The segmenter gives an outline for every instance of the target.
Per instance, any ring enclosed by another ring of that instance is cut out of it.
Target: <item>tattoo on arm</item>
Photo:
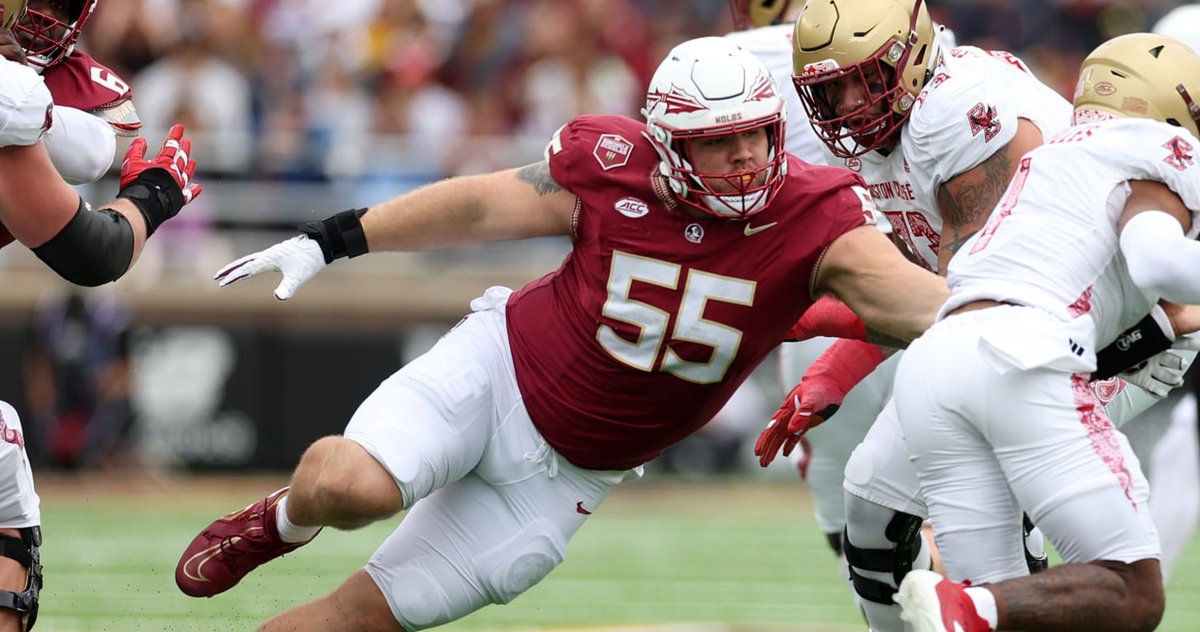
[[[531,185],[539,196],[545,196],[562,190],[562,187],[552,178],[547,161],[541,161],[541,162],[529,164],[519,169],[516,174],[518,179]]]
[[[999,202],[1008,184],[1014,169],[1005,146],[969,172],[961,174],[940,187],[937,194],[937,199],[944,223],[940,249],[946,250],[952,254],[958,251],[967,240],[982,228],[982,224]],[[949,190],[952,183],[956,193],[952,196]]]

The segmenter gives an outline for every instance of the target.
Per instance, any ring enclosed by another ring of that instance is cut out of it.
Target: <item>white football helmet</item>
[[[724,37],[702,37],[676,46],[657,69],[650,83],[642,113],[646,120],[648,136],[661,158],[660,170],[681,202],[701,211],[722,218],[743,219],[764,209],[778,192],[787,165],[783,145],[785,130],[786,106],[770,73],[757,57]],[[744,132],[765,127],[770,148],[767,163],[751,171],[736,173],[698,173],[690,162],[690,143],[696,139]],[[726,181],[738,190],[731,193],[718,193],[705,183],[705,179]],[[764,175],[761,184],[754,184]]]

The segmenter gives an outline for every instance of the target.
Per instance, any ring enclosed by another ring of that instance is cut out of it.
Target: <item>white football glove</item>
[[[1163,351],[1135,367],[1122,372],[1119,376],[1127,382],[1140,387],[1159,399],[1165,398],[1171,390],[1183,384],[1184,376],[1189,364],[1181,355],[1168,351]]]
[[[245,278],[265,272],[279,270],[284,278],[273,293],[278,300],[286,300],[293,296],[299,287],[318,273],[326,264],[322,250],[318,244],[306,235],[299,235],[260,251],[240,258],[226,265],[213,276],[221,288]]]

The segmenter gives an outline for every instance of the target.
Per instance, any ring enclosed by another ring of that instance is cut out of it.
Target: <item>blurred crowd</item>
[[[727,32],[733,26],[726,0],[228,0],[102,0],[83,37],[83,48],[132,82],[135,102],[151,137],[175,121],[185,122],[198,138],[203,170],[238,176],[318,180],[396,174],[431,177],[480,172],[514,164],[514,158],[539,148],[557,127],[579,113],[617,113],[636,117],[649,75],[666,50],[689,37]],[[956,30],[959,42],[1017,51],[1066,94],[1083,54],[1103,39],[1119,33],[1146,29],[1178,0],[930,0],[936,18]]]

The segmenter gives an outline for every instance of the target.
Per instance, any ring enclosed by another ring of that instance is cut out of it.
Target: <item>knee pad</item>
[[[43,581],[40,560],[41,533],[38,526],[19,529],[20,537],[0,535],[0,556],[16,560],[28,570],[26,586],[22,592],[0,590],[0,608],[15,611],[21,616],[23,630],[27,631],[32,629],[37,618],[40,589]]]
[[[566,542],[553,523],[545,518],[534,521],[513,538],[485,553],[479,560],[476,570],[481,585],[485,591],[490,602],[494,604],[506,604],[542,580],[565,559]]]
[[[904,577],[912,568],[923,552],[923,540],[920,535],[923,520],[917,516],[895,511],[885,530],[885,538],[894,545],[890,548],[861,548],[851,543],[848,527],[842,542],[849,569],[849,574],[856,593],[863,599],[888,606],[894,605],[893,596]],[[895,583],[891,584],[865,576],[859,571],[868,571],[890,574]]]

